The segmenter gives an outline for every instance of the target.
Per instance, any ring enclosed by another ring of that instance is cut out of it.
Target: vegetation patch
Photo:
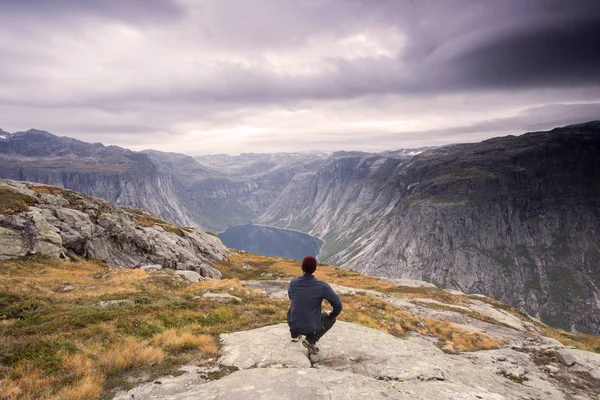
[[[285,322],[289,301],[271,298],[258,291],[246,288],[240,279],[273,279],[277,277],[290,278],[302,274],[299,261],[241,253],[231,257],[229,261],[216,264],[226,278],[185,285],[170,285],[155,277],[160,273],[148,273],[139,269],[110,269],[102,262],[77,260],[73,262],[35,257],[0,262],[0,371],[0,398],[15,399],[89,399],[110,398],[113,391],[176,372],[180,366],[189,363],[206,363],[217,354],[219,334],[251,329]],[[496,348],[504,343],[481,333],[464,329],[450,323],[412,314],[371,295],[360,294],[343,296],[344,310],[339,319],[371,327],[401,337],[412,331],[437,338],[439,347],[448,352],[468,351]],[[317,277],[331,283],[362,289],[370,289],[402,298],[432,298],[448,304],[463,304],[465,296],[455,296],[435,288],[394,287],[390,282],[322,264],[317,271]],[[547,330],[549,336],[584,349],[600,349],[600,338],[588,335],[573,335],[554,330]],[[229,293],[240,298],[241,302],[222,304],[201,296],[209,291]],[[68,281],[75,289],[67,293],[55,292],[56,286]],[[105,300],[127,300],[126,304],[115,306],[98,306]],[[504,306],[490,299],[480,299],[494,303],[495,308]],[[215,373],[213,379],[221,378],[221,373]]]
[[[26,211],[30,208],[29,207],[34,205],[38,202],[36,198],[23,194],[4,188],[0,188],[0,213],[7,214],[11,215]]]
[[[139,226],[146,227],[158,226],[162,227],[166,231],[175,234],[182,237],[186,237],[184,231],[188,231],[193,228],[184,228],[173,225],[163,220],[144,211],[139,209],[123,208],[125,210],[130,213],[134,217],[136,222]]]

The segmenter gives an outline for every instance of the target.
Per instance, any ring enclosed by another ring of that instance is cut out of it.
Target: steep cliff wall
[[[144,209],[169,221],[181,225],[196,225],[181,204],[175,193],[172,176],[160,170],[146,154],[137,153],[114,146],[104,146],[98,143],[92,144],[65,137],[58,137],[42,131],[31,130],[26,132],[13,134],[0,141],[0,178],[37,182],[57,186],[104,199],[115,204]]]
[[[325,241],[320,258],[333,264],[342,265],[374,275],[420,279],[442,286],[494,296],[539,316],[553,325],[599,333],[600,329],[600,137],[600,123],[596,122],[514,137],[498,138],[475,144],[456,145],[427,151],[411,158],[383,156],[347,157],[333,161],[314,175],[295,180],[257,222],[302,230],[322,237]]]

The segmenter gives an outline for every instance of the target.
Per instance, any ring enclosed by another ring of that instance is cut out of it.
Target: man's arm
[[[328,284],[324,283],[323,296],[331,305],[333,307],[333,311],[328,316],[335,318],[341,313],[342,309],[342,303],[339,297]]]

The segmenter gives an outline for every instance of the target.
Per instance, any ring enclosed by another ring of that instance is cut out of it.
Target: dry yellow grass
[[[217,343],[214,337],[207,335],[195,335],[188,332],[184,332],[173,329],[169,329],[153,337],[152,342],[167,351],[172,352],[182,351],[194,349],[200,349],[204,355],[214,356],[217,353],[218,347]]]
[[[123,341],[103,351],[98,357],[98,364],[102,371],[107,375],[112,375],[132,368],[159,362],[164,358],[164,354],[162,350],[148,344],[144,341],[140,342],[130,338],[128,338]]]
[[[38,399],[43,400],[52,398],[51,388],[56,379],[44,373],[27,362],[21,362],[14,367],[8,376],[0,380],[0,398],[7,400],[23,400]]]
[[[598,353],[600,353],[600,337],[592,335],[579,333],[571,333],[558,329],[547,327],[545,327],[545,335],[558,340],[565,345],[574,346],[580,349]]]
[[[245,288],[241,279],[265,279],[264,273],[273,273],[273,277],[290,278],[301,274],[300,262],[244,253],[217,265],[228,279],[205,281],[182,287],[155,284],[148,278],[153,275],[140,270],[110,269],[100,262],[79,260],[74,262],[36,258],[0,262],[0,314],[0,398],[12,400],[23,399],[97,399],[103,386],[112,387],[110,381],[132,373],[160,371],[194,359],[214,356],[218,348],[216,337],[222,333],[256,328],[285,321],[288,301],[280,299],[273,299]],[[403,336],[407,330],[437,337],[441,348],[449,352],[480,350],[498,347],[503,343],[481,333],[466,330],[450,323],[414,315],[373,296],[360,294],[355,296],[343,296],[344,310],[339,319],[384,331],[396,336]],[[429,297],[451,304],[457,304],[457,298],[438,289],[398,288],[376,278],[324,265],[317,270],[317,277],[329,282],[352,287],[375,290],[398,297]],[[574,335],[550,329],[548,335],[578,347],[590,350],[600,349],[600,338],[587,335]],[[221,304],[195,297],[209,291],[226,291],[244,299],[241,303]],[[107,299],[126,298],[134,302],[126,306],[99,308],[95,303]],[[56,293],[55,287],[69,281],[76,289],[69,293]],[[38,348],[44,351],[44,360],[39,357]],[[241,266],[246,263],[252,266],[249,271]],[[3,353],[13,355],[3,360]],[[108,271],[109,278],[102,277]]]
[[[396,336],[403,336],[405,331],[409,330],[417,332],[423,335],[430,335],[438,338],[440,347],[445,351],[451,352],[484,350],[498,347],[505,343],[483,333],[464,329],[451,323],[431,318],[423,318],[392,306],[386,302],[370,295],[357,295],[355,296],[343,296],[344,310],[340,317],[341,320],[354,323],[384,331]]]
[[[102,394],[102,384],[103,378],[96,376],[85,376],[73,384],[62,389],[58,394],[57,398],[67,400],[95,400]]]
[[[139,291],[134,284],[146,278],[147,274],[139,269],[110,269],[100,262],[80,260],[70,262],[33,257],[25,259],[6,261],[0,262],[0,287],[5,287],[21,294],[30,293],[51,297],[70,298],[92,297],[109,294],[122,293],[131,293]],[[56,287],[68,281],[74,288],[73,292],[59,293],[55,291]],[[98,274],[108,273],[110,278],[98,279]]]

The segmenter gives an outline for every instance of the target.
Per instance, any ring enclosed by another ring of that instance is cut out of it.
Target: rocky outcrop
[[[560,351],[566,351],[562,345],[533,345],[526,351],[507,348],[458,354],[445,354],[429,339],[416,335],[400,338],[366,327],[339,321],[319,342],[320,352],[318,356],[309,356],[302,344],[290,342],[287,323],[251,330],[222,335],[221,339],[223,346],[217,369],[234,373],[215,381],[198,378],[207,375],[204,368],[184,367],[182,376],[160,379],[161,385],[151,383],[117,395],[114,400],[135,398],[160,399],[167,395],[174,400],[201,398],[240,399],[247,398],[270,399],[295,399],[306,398],[327,399],[386,398],[453,399],[595,399],[598,391],[585,391],[563,383],[564,378],[575,382],[585,378],[591,386],[598,382],[585,371],[598,365],[588,361],[577,370],[572,368],[538,365],[535,354],[553,347]],[[581,353],[593,356],[590,352]]]
[[[157,264],[166,268],[194,271],[205,277],[220,278],[220,272],[211,266],[215,261],[225,259],[227,250],[217,237],[195,229],[174,226],[139,210],[129,210],[114,206],[107,202],[51,186],[18,181],[0,180],[0,257],[5,258],[19,257],[34,253],[52,257],[68,258],[72,256],[98,259],[114,267],[130,268],[152,264]]]
[[[351,268],[372,275],[422,280],[469,293],[483,293],[520,308],[554,326],[596,333],[600,332],[600,227],[600,122],[594,122],[542,132],[492,139],[479,143],[448,146],[402,157],[388,154],[344,157],[334,160],[313,175],[294,180],[257,222],[263,224],[296,229],[322,237],[325,242],[319,257],[322,261]]]
[[[339,320],[318,344],[320,353],[312,356],[299,342],[291,342],[288,325],[284,323],[220,335],[222,347],[218,359],[206,360],[199,365],[184,365],[174,376],[165,376],[116,395],[115,400],[138,398],[179,400],[201,398],[236,399],[256,398],[261,399],[355,399],[360,398],[391,399],[563,399],[576,400],[597,399],[600,394],[600,355],[566,346],[555,339],[546,336],[543,324],[515,311],[507,312],[504,305],[483,296],[466,295],[453,291],[445,299],[438,290],[408,282],[411,286],[402,286],[411,296],[402,298],[395,293],[384,293],[374,290],[332,285],[336,293],[364,298],[374,296],[405,312],[423,317],[422,321],[450,322],[445,329],[453,330],[452,340],[460,340],[485,333],[497,340],[498,346],[490,350],[448,351],[443,339],[414,331],[398,332],[394,335]],[[245,289],[252,289],[260,295],[281,299],[289,282],[280,280],[243,281]],[[442,301],[428,298],[435,292]],[[226,292],[218,294],[225,298],[229,296]],[[423,291],[410,291],[416,287]]]

